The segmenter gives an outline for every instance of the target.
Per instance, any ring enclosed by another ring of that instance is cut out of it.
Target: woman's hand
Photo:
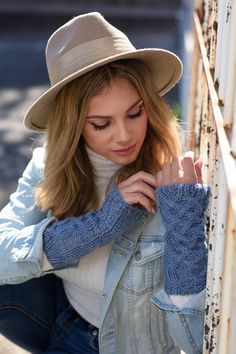
[[[155,194],[156,182],[156,177],[146,172],[141,171],[136,173],[130,177],[126,180],[120,183],[117,187],[122,197],[127,204],[133,205],[137,204],[142,206],[149,212],[153,214],[155,212],[156,198]]]
[[[203,184],[202,177],[202,171],[201,173],[202,164],[201,160],[197,160],[194,164],[193,158],[193,154],[191,151],[186,153],[183,157],[175,157],[171,163],[164,165],[162,170],[157,173],[156,179],[157,187],[168,185],[179,184],[194,184],[198,183]]]

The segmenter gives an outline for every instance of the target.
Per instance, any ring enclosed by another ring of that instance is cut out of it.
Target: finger
[[[194,163],[192,157],[188,156],[185,155],[182,160],[183,174],[182,184],[183,183],[197,183],[197,176],[195,172],[195,168]]]
[[[130,187],[122,188],[125,194],[126,193],[141,193],[143,194],[150,199],[155,203],[156,201],[155,193],[153,188],[149,185],[142,181],[138,181],[128,186]],[[119,186],[118,187],[119,189]]]
[[[159,171],[156,176],[156,187],[159,187],[163,185],[163,175],[162,171]]]
[[[169,163],[165,164],[164,164],[162,172],[163,172],[163,184],[166,185],[172,184],[171,177],[171,168]]]
[[[195,164],[195,170],[197,178],[197,183],[202,184],[203,184],[202,173],[202,161],[199,159],[195,162],[194,166]]]
[[[121,181],[122,186],[128,186],[138,181],[142,181],[146,183],[155,188],[156,186],[156,177],[153,175],[143,171],[139,171],[131,176],[126,180],[122,182]]]
[[[178,157],[174,157],[172,162],[171,165],[171,176],[172,182],[173,184],[178,183],[179,183],[179,179],[182,178],[183,174],[182,163],[181,164],[182,159]]]
[[[128,204],[133,205],[138,204],[136,205],[140,205],[145,208],[148,212],[152,214],[155,212],[155,207],[154,209],[153,204],[151,200],[141,193],[139,192],[135,193],[130,193],[126,196],[125,200]]]

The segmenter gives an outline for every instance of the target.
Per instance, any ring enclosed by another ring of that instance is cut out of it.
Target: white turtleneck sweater
[[[65,291],[69,301],[74,308],[82,317],[95,326],[99,328],[100,320],[100,304],[102,297],[102,292],[108,259],[112,248],[112,242],[104,246],[96,249],[86,256],[81,258],[78,267],[61,270],[55,272],[63,281]],[[87,148],[87,150],[89,157],[94,169],[95,181],[98,190],[100,206],[102,204],[105,198],[106,190],[111,178],[120,167],[109,160],[95,153],[91,149]]]
[[[64,288],[68,299],[70,303],[81,316],[90,323],[97,327],[100,325],[100,304],[102,297],[102,292],[108,259],[112,248],[113,242],[111,242],[105,246],[96,249],[86,256],[81,258],[78,267],[55,271],[55,274],[63,279]],[[100,206],[102,204],[105,198],[107,188],[112,177],[121,166],[115,164],[111,161],[97,154],[87,147],[87,152],[94,169],[95,181],[99,196]],[[171,299],[176,306],[181,308],[194,295],[170,295]],[[51,266],[47,259],[45,253],[42,267],[44,271],[51,269]]]

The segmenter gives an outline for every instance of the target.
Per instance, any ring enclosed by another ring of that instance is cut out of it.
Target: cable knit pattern
[[[185,295],[198,293],[204,289],[206,283],[207,261],[207,250],[206,245],[204,215],[209,201],[210,188],[205,185],[197,184],[180,184],[160,187],[156,191],[160,211],[166,231],[165,242],[164,265],[165,291],[170,295]]]
[[[114,239],[122,233],[133,227],[143,216],[147,215],[146,210],[127,204],[122,198],[116,186],[113,186],[109,195],[100,210],[89,212],[82,216],[78,217],[69,217],[63,220],[54,222],[46,228],[43,235],[44,241],[44,249],[49,261],[55,269],[63,268],[77,264],[80,258],[98,247],[103,246]]]

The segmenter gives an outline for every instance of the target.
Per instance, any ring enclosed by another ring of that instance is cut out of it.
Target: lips
[[[113,150],[113,152],[121,156],[126,156],[131,154],[135,151],[136,147],[136,144],[133,145],[125,149]]]

